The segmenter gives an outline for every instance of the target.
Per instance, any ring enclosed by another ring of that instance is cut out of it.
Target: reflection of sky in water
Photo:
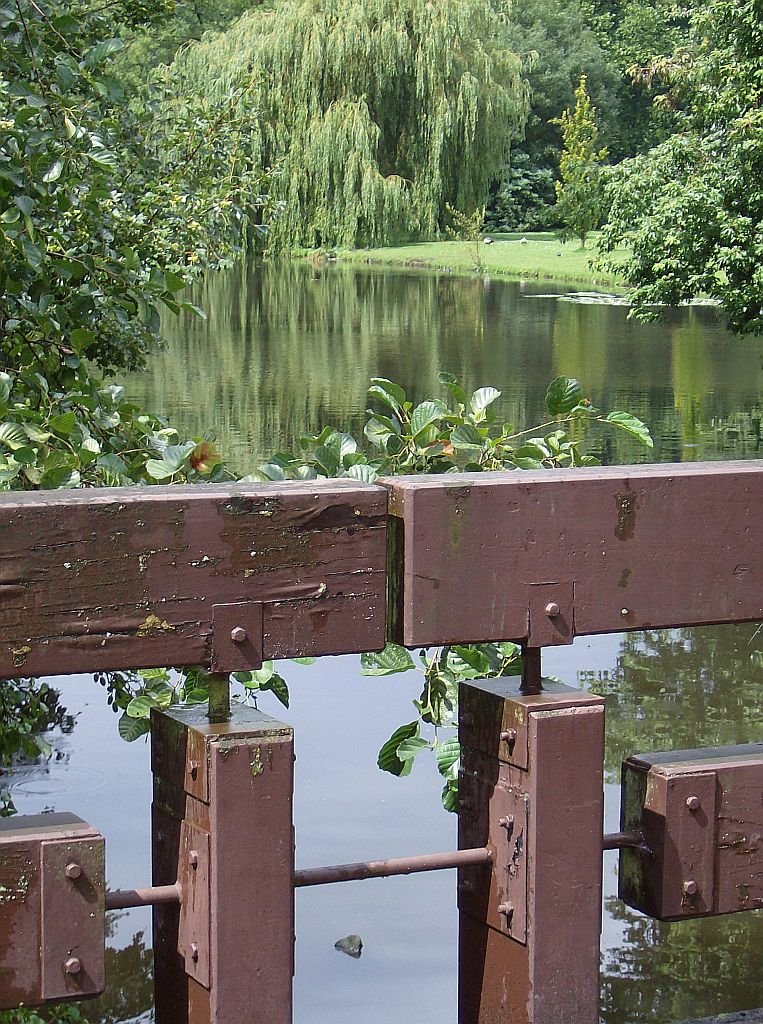
[[[409,778],[400,781],[376,769],[376,752],[396,726],[412,718],[411,700],[419,684],[409,676],[362,678],[356,657],[325,659],[311,667],[284,665],[292,691],[292,707],[284,713],[267,694],[261,705],[295,726],[297,751],[295,809],[298,867],[452,849],[456,841],[455,819],[439,809],[440,780],[431,758],[421,757]],[[455,871],[416,876],[340,884],[297,891],[297,971],[295,981],[295,1021],[299,1024],[386,1024],[390,1021],[455,1024],[456,942]],[[116,717],[107,709],[103,691],[85,676],[53,680],[69,710],[78,714],[75,730],[55,745],[66,757],[40,770],[23,769],[12,789],[21,814],[51,808],[73,810],[101,829],[107,838],[107,875],[110,888],[147,884],[150,880],[150,791],[149,746],[141,740],[131,746],[116,739]],[[544,672],[576,686],[579,672],[613,674],[620,651],[620,636],[580,638],[573,645],[544,651]],[[125,950],[138,930],[150,933],[150,910],[137,910],[118,916],[110,945]],[[641,976],[633,982],[632,1017],[615,1011],[606,1015],[610,1024],[679,1019],[676,1015],[638,1016],[636,1006],[649,996],[650,979]],[[629,922],[604,914],[602,945],[604,952],[634,948]],[[353,932],[361,935],[365,946],[358,961],[334,951],[334,941]],[[701,986],[696,995],[696,1014],[740,1005],[731,983],[708,1011],[703,1008]],[[619,789],[611,784],[606,789],[606,830],[618,829]],[[605,897],[616,894],[617,854],[607,853],[604,862]],[[755,997],[755,978],[745,978],[747,1007]],[[658,946],[644,954],[659,965]],[[672,982],[662,974],[660,984],[670,992]],[[264,941],[253,923],[252,942]]]

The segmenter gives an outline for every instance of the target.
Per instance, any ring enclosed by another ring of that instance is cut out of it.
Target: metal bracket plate
[[[178,875],[183,895],[181,903],[178,933],[178,952],[184,960],[186,973],[207,989],[211,987],[210,964],[210,835],[189,822],[184,820],[181,829]]]
[[[264,608],[262,602],[242,602],[238,603],[214,605],[213,610],[213,651],[211,663],[213,672],[226,673],[236,671],[256,670],[262,667],[263,643],[263,617]]]
[[[527,849],[528,797],[503,779],[495,781],[468,773],[461,773],[459,781],[459,848],[488,846],[494,851],[494,861],[489,874],[483,867],[462,868],[459,872],[459,909],[523,944],[527,944]]]
[[[528,644],[533,647],[571,644],[574,639],[574,585],[571,581],[562,583],[547,583],[530,585],[528,598],[529,618],[529,631]]]

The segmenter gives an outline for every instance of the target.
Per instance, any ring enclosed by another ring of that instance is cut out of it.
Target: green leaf
[[[119,718],[118,729],[119,735],[125,742],[132,742],[147,734],[150,730],[150,725],[148,720],[141,718],[133,718],[124,713]]]
[[[173,476],[177,469],[176,465],[172,462],[168,462],[163,460],[150,459],[146,461],[145,468],[148,475],[156,480],[166,480]],[[102,464],[100,459],[98,464]]]
[[[443,789],[441,797],[443,808],[450,813],[458,813],[458,780],[447,780]]]
[[[393,436],[397,436],[397,432],[390,426],[384,423],[380,417],[376,416],[372,416],[365,425],[364,429],[364,433],[368,440],[374,445],[379,448],[384,448],[388,439]]]
[[[17,423],[6,422],[0,424],[0,444],[12,450],[18,449],[26,444],[27,440],[27,436],[23,428]]]
[[[442,402],[429,400],[422,403],[414,409],[411,418],[411,435],[415,438],[419,436],[427,427],[443,417],[447,412],[447,410]]]
[[[86,65],[91,67],[100,63],[109,56],[123,49],[124,45],[123,41],[118,38],[111,38],[102,41],[89,49],[85,55],[84,62]]]
[[[382,676],[407,671],[415,667],[414,662],[410,654],[404,647],[388,642],[383,651],[372,653],[362,653],[361,658],[361,671],[364,676]]]
[[[61,436],[66,437],[70,436],[77,423],[77,416],[75,412],[71,411],[66,413],[51,417],[47,425],[53,432]]]
[[[398,756],[398,747],[405,741],[417,735],[420,723],[416,720],[397,729],[381,748],[378,755],[377,764],[379,768],[392,774],[401,777],[409,774],[412,767],[412,759],[401,760]]]
[[[485,418],[485,411],[501,394],[502,392],[492,387],[482,387],[474,392],[471,397],[469,403],[469,411],[478,421]]]
[[[49,169],[43,176],[43,182],[50,183],[57,181],[61,176],[63,169],[63,160],[60,159],[55,161]]]
[[[429,748],[429,742],[420,736],[413,736],[402,741],[397,749],[397,756],[400,761],[412,760],[418,754],[423,750]]]
[[[654,448],[654,443],[648,428],[640,419],[627,413],[620,411],[612,411],[605,417],[605,421],[614,425],[635,437],[649,448]]]
[[[143,693],[134,697],[129,703],[126,709],[126,713],[129,718],[142,719],[149,718],[151,708],[158,706],[159,702],[155,697],[147,693]]]
[[[435,748],[435,755],[438,768],[441,775],[448,779],[454,779],[458,776],[460,753],[460,745],[458,739],[454,737],[447,740]]]
[[[263,691],[268,691],[272,692],[284,707],[289,708],[289,692],[287,682],[277,673],[273,673],[267,683],[259,688]]]
[[[10,398],[13,382],[12,378],[6,371],[0,371],[0,404],[6,404]]]
[[[378,475],[375,469],[366,464],[359,463],[350,467],[347,472],[347,476],[365,483],[372,483],[376,480]]]
[[[291,659],[294,663],[299,665],[308,666],[313,664],[318,660],[314,657],[305,657],[303,658],[297,658]]]
[[[399,385],[386,379],[375,377],[371,379],[371,385],[368,390],[368,395],[376,397],[389,407],[392,411],[399,415],[402,411],[403,405],[406,400],[406,391]]]
[[[467,394],[461,386],[455,375],[441,371],[438,375],[438,381],[445,386],[461,405],[466,405],[468,400]]]
[[[470,451],[483,451],[487,440],[473,424],[462,424],[454,429],[450,436],[451,443],[454,449]]]
[[[584,398],[582,385],[575,379],[562,376],[558,376],[549,384],[546,394],[546,404],[549,414],[553,416],[571,412]]]

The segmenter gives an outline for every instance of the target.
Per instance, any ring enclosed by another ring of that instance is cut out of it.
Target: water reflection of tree
[[[135,934],[128,945],[120,949],[106,948],[106,971],[107,987],[105,993],[93,1001],[83,1005],[83,1009],[91,1024],[119,1024],[140,1018],[153,1007],[153,961],[151,949],[147,948],[142,931]],[[113,922],[110,927],[110,934],[113,929]]]
[[[607,710],[606,772],[611,781],[618,779],[621,761],[631,753],[759,741],[763,722],[763,667],[759,653],[763,640],[754,624],[626,634],[614,672],[597,677],[584,673],[593,688],[605,695]],[[608,914],[623,925],[623,941],[605,951],[602,974],[603,1018],[606,1024],[632,1024],[681,1020],[689,1017],[757,1006],[763,1002],[763,915],[750,913],[705,920],[666,924],[646,919],[615,899],[607,901]]]
[[[606,697],[607,729],[606,770],[611,781],[618,780],[621,761],[631,753],[747,742],[759,739],[763,720],[763,635],[755,624],[651,631],[624,635],[616,667],[612,673],[581,673],[594,689]]]

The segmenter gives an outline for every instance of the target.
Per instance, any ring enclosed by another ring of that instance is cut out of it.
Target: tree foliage
[[[566,110],[559,120],[562,132],[563,148],[560,164],[561,181],[556,182],[557,208],[560,219],[565,226],[561,237],[578,237],[584,248],[587,235],[600,225],[604,212],[601,164],[606,156],[606,149],[597,149],[599,131],[596,122],[596,111],[592,104],[586,88],[586,76],[582,75],[575,93],[575,110]]]
[[[260,182],[240,162],[234,97],[216,104],[202,99],[171,110],[165,105],[131,105],[108,69],[121,44],[107,15],[78,2],[22,0],[0,10],[4,44],[0,52],[0,315],[0,359],[5,367],[34,366],[47,376],[58,374],[69,356],[94,361],[106,369],[136,365],[158,337],[159,305],[175,310],[191,308],[178,297],[195,266],[216,266],[236,248],[243,205],[255,204]],[[140,1],[133,7],[124,2],[116,13],[146,19]]]
[[[712,0],[692,18],[692,45],[669,60],[655,62],[650,73],[670,85],[669,100],[681,108],[682,130],[646,155],[620,164],[608,187],[611,206],[603,243],[604,262],[610,265],[623,262],[612,254],[616,246],[627,242],[630,252],[622,267],[624,275],[634,286],[633,297],[640,315],[653,315],[646,308],[655,303],[677,304],[703,294],[719,301],[727,314],[730,328],[742,334],[763,332],[763,107],[763,10],[759,3]]]
[[[528,104],[520,60],[510,48],[505,17],[487,0],[321,0],[283,0],[272,9],[252,9],[228,31],[191,46],[175,61],[172,78],[177,96],[223,100],[233,90],[243,90],[247,98],[249,152],[252,166],[277,168],[272,194],[283,203],[281,213],[272,225],[271,244],[275,247],[322,247],[382,244],[406,237],[434,235],[443,228],[446,202],[468,215],[485,203],[489,187],[506,158],[510,132],[521,128]]]

